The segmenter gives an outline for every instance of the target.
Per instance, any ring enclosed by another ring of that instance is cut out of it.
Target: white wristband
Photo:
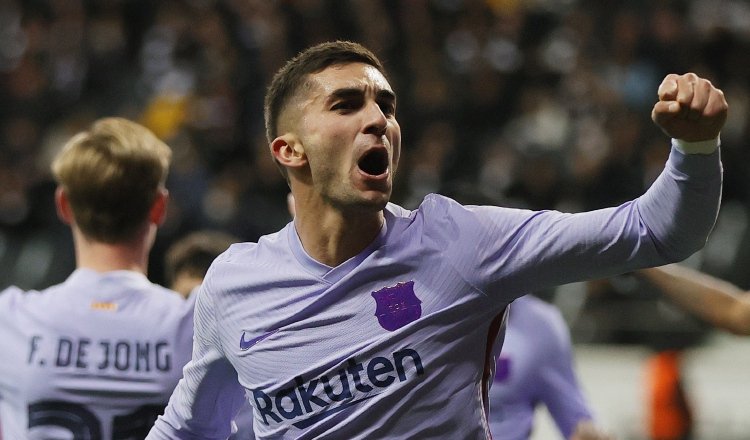
[[[711,154],[717,149],[720,144],[720,139],[718,136],[717,138],[695,142],[689,142],[678,139],[673,139],[672,142],[673,146],[683,153],[686,154],[704,154],[706,155]]]

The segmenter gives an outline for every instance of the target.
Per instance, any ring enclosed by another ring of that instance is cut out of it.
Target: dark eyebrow
[[[394,92],[391,91],[386,89],[383,89],[377,92],[377,99],[382,100],[384,100],[390,104],[395,104],[396,100],[396,96]]]
[[[358,88],[342,88],[335,90],[331,93],[326,101],[330,102],[343,99],[360,98],[363,94],[363,90]],[[396,95],[392,91],[385,89],[377,91],[376,98],[379,100],[384,100],[394,104],[396,100]]]

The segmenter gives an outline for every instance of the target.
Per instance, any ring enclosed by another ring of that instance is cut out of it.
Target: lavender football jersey
[[[516,299],[511,305],[502,351],[497,359],[494,380],[489,393],[490,404],[489,421],[492,438],[506,440],[527,440],[531,434],[535,409],[538,404],[545,405],[564,438],[570,438],[579,422],[593,419],[592,414],[580,388],[574,372],[570,338],[567,327],[560,313],[555,307],[531,295]]]
[[[429,195],[413,212],[389,203],[381,233],[364,251],[334,268],[321,264],[304,252],[293,223],[255,243],[235,244],[213,262],[197,298],[194,352],[163,416],[157,421],[148,439],[220,439],[230,435],[230,420],[246,398],[254,408],[255,436],[275,439],[488,438],[486,381],[491,380],[492,350],[506,306],[515,298],[535,290],[592,277],[602,277],[684,258],[704,244],[718,212],[721,184],[720,155],[686,156],[674,149],[664,171],[643,197],[615,208],[576,214],[461,205],[440,195]]]
[[[97,272],[87,269],[77,269],[65,282],[41,291],[24,291],[11,287],[0,293],[0,411],[4,439],[119,439],[143,438],[158,415],[162,413],[171,393],[182,375],[182,366],[190,359],[193,327],[192,300],[186,301],[178,294],[149,282],[144,275],[129,271]]]

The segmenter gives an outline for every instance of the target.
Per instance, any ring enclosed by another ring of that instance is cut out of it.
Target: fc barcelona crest
[[[389,331],[394,331],[416,320],[421,317],[421,300],[415,295],[414,288],[414,281],[409,281],[390,287],[386,287],[380,290],[371,293],[376,302],[376,308],[375,315],[378,319],[380,325],[385,329]]]

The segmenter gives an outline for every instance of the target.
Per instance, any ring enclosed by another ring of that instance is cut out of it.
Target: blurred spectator
[[[187,298],[201,283],[213,260],[224,251],[233,243],[238,242],[236,238],[228,234],[217,231],[196,231],[176,241],[167,251],[165,267],[166,271],[166,278],[170,288]]]

